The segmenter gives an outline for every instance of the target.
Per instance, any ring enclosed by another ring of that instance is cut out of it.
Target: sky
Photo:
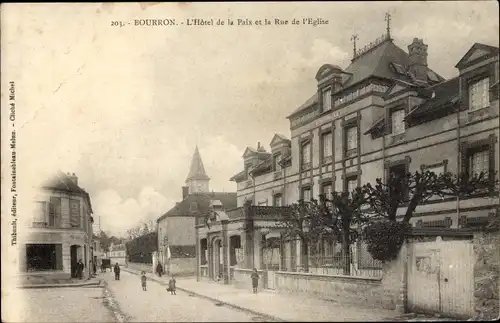
[[[144,221],[154,220],[166,212],[179,200],[194,149],[197,144],[207,172],[211,178],[210,189],[216,191],[236,191],[236,184],[228,179],[243,168],[242,154],[247,146],[256,147],[259,141],[267,150],[275,132],[290,137],[288,115],[316,91],[315,75],[321,64],[330,63],[346,68],[352,57],[351,34],[357,33],[359,49],[386,32],[385,12],[391,12],[391,34],[396,44],[405,50],[415,37],[422,38],[428,46],[428,65],[446,79],[458,74],[454,66],[475,42],[498,46],[498,5],[497,1],[447,2],[405,2],[229,3],[97,4],[3,4],[2,16],[2,94],[5,81],[16,81],[19,185],[27,192],[20,196],[22,203],[30,200],[29,190],[55,170],[76,173],[80,184],[91,196],[95,218],[99,217],[102,229],[118,235]],[[251,26],[134,26],[134,19],[193,19],[280,19],[289,21],[289,25]],[[305,18],[328,20],[328,25],[290,25],[294,18],[301,20]],[[123,27],[111,27],[113,21],[133,22]]]

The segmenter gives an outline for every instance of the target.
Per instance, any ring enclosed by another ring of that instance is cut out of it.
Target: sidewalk
[[[179,290],[242,310],[276,321],[384,321],[396,319],[400,314],[395,311],[338,303],[334,301],[327,301],[304,295],[290,295],[264,290],[255,295],[250,291],[236,288],[230,285],[224,285],[214,282],[203,281],[199,282],[192,278],[177,278],[177,286]],[[167,285],[169,277],[165,276],[161,278],[147,272],[147,278]],[[128,268],[123,270],[139,275],[138,271]]]
[[[36,288],[54,288],[73,287],[77,287],[96,286],[103,287],[103,281],[98,277],[93,277],[89,279],[79,280],[75,279],[70,282],[66,283],[49,283],[37,284],[21,283],[17,285],[17,288],[25,289]]]

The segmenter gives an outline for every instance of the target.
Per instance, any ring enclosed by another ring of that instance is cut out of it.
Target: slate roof
[[[201,216],[207,213],[210,208],[210,200],[220,200],[225,210],[233,209],[237,207],[236,193],[218,192],[211,192],[203,193],[199,192],[190,194],[182,201],[178,203],[171,209],[157,219],[157,223],[167,217],[178,216],[192,217]]]
[[[93,213],[91,204],[90,195],[82,188],[73,182],[68,175],[61,171],[58,171],[56,174],[47,180],[42,184],[42,188],[52,190],[56,190],[79,194],[83,195],[87,200],[91,213]]]
[[[244,170],[240,172],[230,178],[230,181],[238,181],[244,179],[245,175],[245,171]]]
[[[287,118],[289,118],[293,116],[299,112],[304,110],[310,107],[318,102],[318,94],[317,92],[312,96],[305,102],[289,115]]]
[[[208,180],[210,179],[206,173],[204,167],[201,157],[199,153],[198,147],[196,147],[195,150],[193,157],[192,157],[190,169],[187,177],[186,182],[190,180]]]
[[[427,90],[433,92],[434,96],[427,100],[423,103],[412,110],[407,116],[407,118],[411,118],[419,116],[426,115],[433,113],[433,112],[446,107],[450,104],[456,103],[459,97],[459,77],[454,78],[449,80],[432,86],[426,89]]]
[[[342,76],[342,83],[343,90],[367,79],[373,77],[377,77],[392,80],[396,79],[410,83],[416,82],[412,77],[407,74],[401,74],[391,68],[391,62],[407,68],[410,64],[409,54],[389,40],[386,40],[363,54],[353,59],[351,63],[344,72]],[[306,109],[318,102],[318,95],[316,93],[292,113],[289,118]],[[434,74],[437,78],[439,82],[445,79],[432,70],[428,68],[428,77]]]

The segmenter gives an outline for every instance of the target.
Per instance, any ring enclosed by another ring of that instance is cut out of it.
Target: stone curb
[[[82,283],[70,284],[45,284],[25,285],[21,285],[16,287],[22,289],[43,288],[57,288],[78,287],[83,287],[94,286],[105,287],[103,286],[103,282],[104,281],[100,280],[97,282]]]
[[[181,287],[176,287],[177,289],[182,291],[196,296],[202,298],[210,300],[217,303],[221,304],[243,311],[250,313],[254,315],[262,317],[269,320],[281,322],[287,322],[289,321],[275,316],[260,312],[228,302],[222,301],[216,298],[197,293]],[[166,287],[166,283],[154,277],[150,279]],[[124,270],[133,274],[138,275],[138,273],[134,272],[133,269],[126,268]]]

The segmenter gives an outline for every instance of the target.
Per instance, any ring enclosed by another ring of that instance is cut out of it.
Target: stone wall
[[[231,271],[233,272],[231,282],[231,284],[238,288],[252,290],[252,284],[251,275],[254,270],[248,269],[236,268],[232,268]],[[267,287],[267,276],[265,270],[257,270],[260,278],[259,281],[259,289]]]
[[[394,310],[404,310],[405,297],[401,293],[403,291],[406,269],[406,248],[404,245],[398,259],[384,264],[383,272],[381,278],[358,277],[338,275],[326,275],[309,273],[289,272],[276,272],[276,290],[281,292],[296,293],[303,293],[312,294],[318,297],[333,299],[360,305],[376,307]]]
[[[474,293],[475,303],[476,319],[492,320],[499,317],[499,291],[500,261],[500,233],[498,232],[482,232],[474,235],[474,252],[475,256],[474,275]]]
[[[171,258],[170,261],[170,272],[175,275],[196,275],[196,258]]]

